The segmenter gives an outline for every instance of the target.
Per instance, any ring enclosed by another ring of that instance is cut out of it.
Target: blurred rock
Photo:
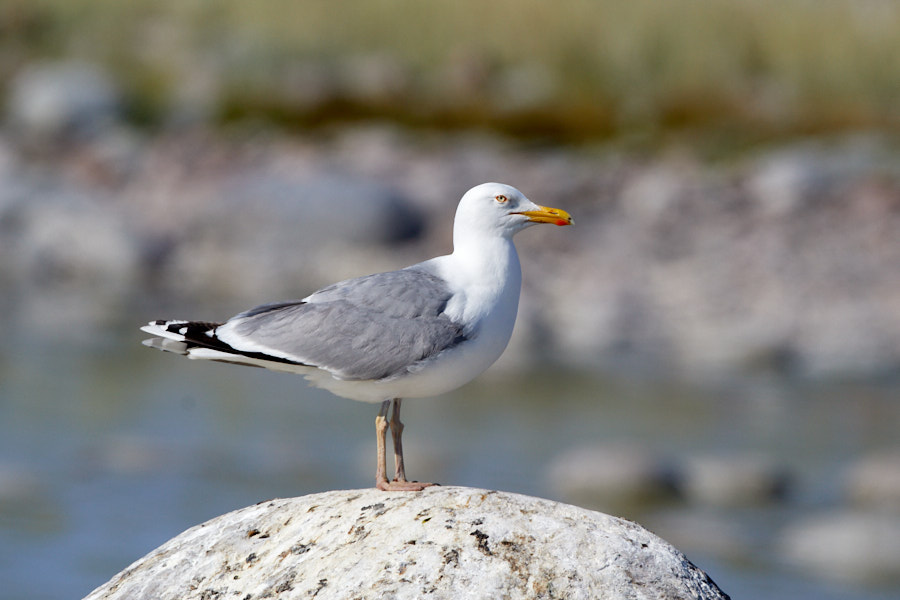
[[[671,467],[649,450],[633,445],[618,444],[602,446],[590,446],[572,449],[555,459],[550,465],[547,475],[551,487],[565,500],[633,517],[635,511],[654,503],[673,498],[675,493],[675,476]]]
[[[699,600],[728,599],[715,583],[676,549],[635,523],[568,505],[507,493],[458,487],[433,487],[418,493],[384,493],[374,489],[328,492],[299,498],[272,500],[226,514],[186,531],[138,561],[89,594],[87,599],[183,599],[223,597],[412,598],[431,596],[438,598],[583,598],[628,599],[689,598]]]
[[[0,510],[4,509],[4,505],[22,504],[33,502],[41,496],[43,489],[38,477],[32,472],[17,465],[6,463],[0,463]]]
[[[285,236],[317,244],[339,239],[361,245],[387,245],[410,240],[422,234],[424,226],[423,217],[400,192],[375,181],[338,173],[319,174],[314,177],[299,177],[277,172],[249,172],[238,176],[227,185],[221,208],[240,222],[247,219],[271,219],[271,225],[286,224]],[[283,232],[253,228],[259,223],[250,223],[251,231],[267,231],[267,235],[275,235],[276,244]]]
[[[11,83],[7,107],[9,121],[19,139],[28,145],[34,144],[41,146],[69,139],[83,139],[92,137],[118,119],[121,113],[120,92],[110,77],[97,65],[74,61],[45,63],[28,66],[17,75]]]
[[[678,198],[687,192],[685,169],[676,169],[674,165],[665,164],[644,169],[627,181],[620,193],[619,201],[625,216],[638,223],[649,225],[655,225],[663,221],[668,217],[670,219],[676,217],[672,212],[681,202]]]
[[[764,532],[746,519],[736,518],[734,513],[716,510],[679,507],[654,511],[642,517],[642,521],[655,532],[686,552],[714,556],[717,560],[738,561],[760,561],[759,550],[759,540],[770,540],[771,531]]]
[[[748,179],[748,186],[753,198],[762,208],[765,215],[775,217],[782,216],[806,207],[808,202],[814,201],[828,192],[828,184],[832,183],[831,179],[814,158],[808,154],[792,152],[782,152],[765,158]]]
[[[745,183],[751,200],[759,206],[764,217],[783,218],[795,213],[820,208],[847,195],[851,183],[874,167],[879,168],[882,159],[878,145],[863,137],[849,137],[845,143],[845,152],[827,152],[813,145],[800,144],[770,151],[750,167]]]
[[[136,131],[125,127],[114,126],[106,128],[88,143],[81,146],[80,151],[72,155],[69,162],[72,175],[79,185],[102,189],[118,189],[129,184],[129,183],[140,167],[140,161],[143,157],[144,141]]]
[[[848,468],[845,474],[845,486],[848,497],[855,504],[861,507],[880,508],[900,512],[900,451],[895,450],[863,457]]]
[[[785,495],[788,487],[789,477],[785,470],[772,461],[761,457],[744,455],[734,456],[696,456],[689,459],[679,466],[680,479],[679,488],[686,500],[700,505],[730,507],[765,504],[782,499]]]
[[[893,514],[868,513],[851,511],[839,511],[807,517],[787,527],[781,536],[780,551],[787,562],[817,575],[832,579],[871,583],[888,582],[900,582],[900,516]]]
[[[13,178],[15,173],[20,168],[19,159],[7,136],[0,134],[0,177],[3,181],[7,181]],[[0,211],[1,213],[5,204],[0,199]],[[0,197],[2,199],[5,195]]]
[[[372,249],[408,241],[421,235],[425,224],[421,214],[399,192],[370,180],[332,173],[307,177],[266,170],[250,170],[234,175],[223,184],[216,200],[202,207],[192,220],[189,236],[179,239],[168,259],[172,276],[189,286],[204,282],[208,291],[259,301],[279,296],[311,293],[319,285],[330,283],[348,266],[342,262],[351,261],[354,275],[367,274],[372,263]]]
[[[136,250],[130,236],[114,213],[104,210],[100,204],[79,193],[63,190],[46,189],[39,201],[31,197],[28,202],[14,209],[12,218],[18,223],[15,244],[15,265],[20,278],[30,284],[55,288],[83,287],[120,291],[129,285],[135,275],[137,262]]]
[[[140,253],[134,235],[124,223],[121,215],[106,208],[102,202],[77,190],[60,188],[54,180],[23,178],[14,178],[0,196],[6,196],[6,201],[0,201],[0,247],[3,253],[0,263],[0,274],[15,283],[10,298],[19,302],[20,310],[14,322],[32,335],[42,332],[62,336],[88,334],[118,318],[140,275]]]
[[[0,142],[0,276],[14,287],[27,282],[35,292],[55,278],[34,279],[35,267],[22,268],[21,246],[48,244],[43,233],[59,216],[38,227],[30,214],[63,190],[84,196],[74,218],[93,241],[73,241],[74,254],[49,253],[48,264],[95,264],[123,276],[136,259],[139,281],[152,283],[133,295],[153,301],[150,294],[242,308],[246,303],[301,295],[339,279],[403,266],[450,251],[453,212],[460,196],[472,185],[489,180],[510,181],[539,203],[561,206],[576,216],[577,227],[562,233],[538,229],[516,239],[523,259],[524,291],[510,355],[600,370],[718,380],[741,374],[806,378],[890,374],[900,365],[900,274],[889,265],[900,264],[900,172],[895,149],[872,136],[819,147],[808,144],[770,150],[729,167],[705,164],[685,153],[647,160],[609,149],[599,153],[564,148],[525,150],[486,134],[445,135],[437,144],[392,125],[358,125],[318,138],[289,138],[269,130],[235,139],[204,129],[177,130],[146,139],[122,127],[105,128],[103,134],[36,161],[15,144]],[[67,319],[95,310],[91,297],[72,302]],[[121,243],[121,252],[89,254],[81,248]]]

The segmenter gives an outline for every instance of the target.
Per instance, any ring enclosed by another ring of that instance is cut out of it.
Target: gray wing
[[[325,369],[342,379],[375,380],[403,373],[411,366],[465,340],[463,325],[454,322],[443,312],[452,294],[442,279],[424,271],[412,268],[344,281],[322,289],[302,301],[264,305],[238,315],[216,329],[216,336],[235,349],[261,353]]]

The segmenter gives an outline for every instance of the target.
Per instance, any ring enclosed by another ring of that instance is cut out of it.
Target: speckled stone
[[[678,550],[633,522],[569,505],[508,493],[457,487],[434,487],[419,493],[385,493],[373,489],[328,492],[298,498],[271,500],[223,515],[184,532],[122,571],[87,597],[91,600],[108,599],[282,598],[493,598],[720,599],[729,598]]]

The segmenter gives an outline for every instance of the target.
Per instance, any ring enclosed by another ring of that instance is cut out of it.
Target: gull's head
[[[462,230],[510,238],[517,232],[532,225],[540,223],[549,223],[561,226],[574,224],[571,216],[563,210],[535,204],[517,189],[508,185],[497,183],[484,183],[469,190],[462,198],[458,207],[454,224],[455,234]]]

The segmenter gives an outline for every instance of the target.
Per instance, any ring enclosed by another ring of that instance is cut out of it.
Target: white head
[[[454,225],[454,241],[455,245],[470,235],[510,238],[518,231],[538,223],[550,223],[561,226],[573,224],[573,220],[568,213],[562,210],[538,205],[531,201],[517,189],[507,185],[498,183],[484,183],[471,189],[462,197],[457,210]]]

